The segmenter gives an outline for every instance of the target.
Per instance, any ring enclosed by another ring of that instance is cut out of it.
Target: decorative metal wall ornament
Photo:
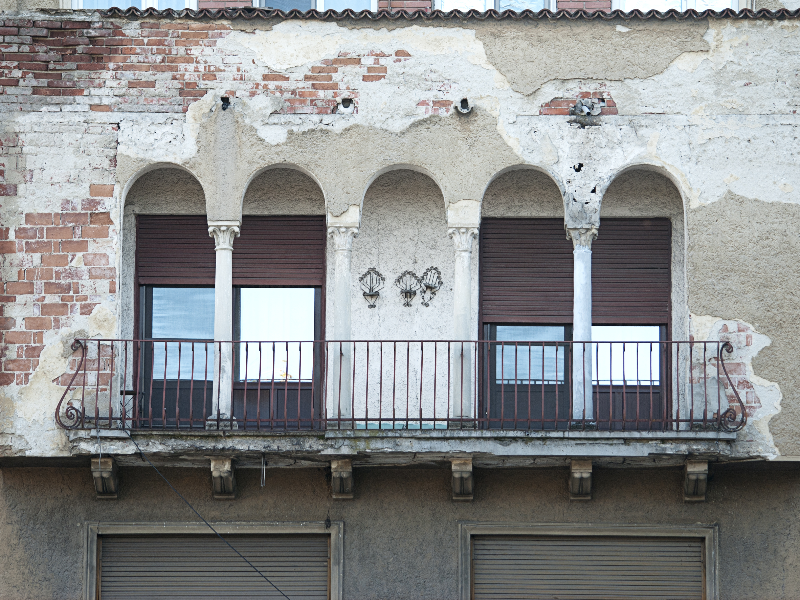
[[[400,289],[400,293],[404,300],[404,307],[410,307],[413,299],[416,295],[418,291],[422,290],[423,286],[420,281],[417,275],[411,271],[406,270],[395,281],[395,285]]]
[[[424,273],[420,279],[420,282],[422,287],[421,298],[423,306],[428,307],[433,298],[441,287],[443,283],[440,270],[438,268],[431,266]]]
[[[359,281],[364,297],[368,303],[368,308],[375,308],[381,291],[384,287],[385,277],[380,274],[374,267],[368,269],[359,279]]]

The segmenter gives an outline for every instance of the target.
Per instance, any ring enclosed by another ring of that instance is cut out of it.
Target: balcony
[[[625,432],[646,437],[736,432],[747,421],[744,407],[723,359],[733,349],[729,342],[589,342],[403,341],[228,342],[173,340],[75,340],[69,372],[62,379],[66,388],[56,411],[56,423],[68,430],[112,430],[166,432],[294,433],[345,430],[356,432],[416,435],[443,433],[480,436],[515,432],[537,436],[594,435]]]

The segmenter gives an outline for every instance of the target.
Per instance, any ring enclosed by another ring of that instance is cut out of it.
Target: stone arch
[[[376,181],[383,176],[394,171],[412,171],[423,175],[433,181],[442,196],[444,208],[447,208],[448,199],[444,197],[444,190],[441,177],[431,172],[428,168],[417,165],[405,163],[399,163],[387,166],[377,171],[368,179],[361,195],[361,206],[363,210],[364,200],[369,190]]]
[[[240,206],[240,214],[325,214],[327,203],[327,196],[319,179],[307,169],[294,163],[277,163],[258,169],[249,177],[243,191]],[[292,190],[294,190],[295,196],[291,197]]]
[[[481,201],[481,217],[540,217],[563,218],[563,185],[558,178],[546,170],[530,165],[516,165],[502,170],[493,176],[485,188]]]

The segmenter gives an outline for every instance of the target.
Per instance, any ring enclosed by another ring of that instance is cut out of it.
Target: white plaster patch
[[[754,413],[748,417],[748,423],[739,434],[735,443],[738,453],[775,459],[780,453],[774,442],[769,426],[770,420],[781,411],[782,394],[778,384],[768,381],[754,373],[752,361],[761,350],[771,344],[770,338],[759,332],[751,325],[742,321],[726,320],[711,316],[690,315],[691,332],[694,340],[703,341],[731,340],[734,350],[732,354],[725,354],[725,364],[743,363],[746,370],[746,379],[752,386],[752,390],[759,404]],[[746,402],[745,390],[739,390],[742,400]]]
[[[346,48],[350,54],[366,53],[378,49],[384,52],[406,50],[412,54],[437,55],[451,55],[455,53],[464,56],[470,63],[494,70],[488,61],[482,43],[476,38],[474,30],[449,28],[432,28],[415,26],[393,30],[349,29],[328,22],[287,20],[276,25],[269,31],[257,31],[253,33],[235,31],[219,42],[218,47],[231,50],[246,49],[256,54],[259,59],[272,69],[283,71],[323,59],[336,57],[341,49]]]
[[[28,455],[52,456],[69,454],[65,432],[54,421],[55,408],[65,389],[53,382],[67,370],[68,358],[71,354],[69,347],[78,331],[91,337],[110,338],[114,336],[116,320],[113,312],[107,306],[97,305],[89,317],[76,318],[76,324],[71,328],[48,333],[45,339],[46,346],[39,358],[39,362],[27,386],[12,386],[12,395],[15,399],[14,427],[15,435],[15,446],[24,446]]]
[[[794,191],[794,187],[790,184],[785,182],[780,184],[779,183],[778,187],[782,192],[786,193],[790,193]]]
[[[630,28],[621,25],[617,25],[615,30],[621,33],[625,33],[630,31]]]

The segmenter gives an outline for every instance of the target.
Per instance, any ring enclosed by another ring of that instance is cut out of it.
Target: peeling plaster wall
[[[760,416],[766,418],[776,449],[783,455],[800,456],[800,446],[797,433],[800,425],[800,379],[796,365],[800,345],[795,331],[800,323],[800,316],[795,291],[800,288],[800,262],[796,259],[800,254],[800,207],[795,204],[771,202],[729,194],[720,201],[689,212],[688,238],[689,310],[694,315],[713,315],[712,324],[718,320],[737,320],[765,338],[758,353],[749,355],[752,371],[761,378],[760,384],[775,389],[764,398],[765,410]],[[747,441],[751,436],[759,443],[768,445],[769,441],[754,431],[750,436],[740,436]]]
[[[663,213],[678,223],[678,193],[685,213],[685,243],[673,226],[674,267],[681,265],[680,249],[686,246],[686,289],[673,288],[674,321],[686,324],[684,294],[691,314],[747,324],[770,341],[751,361],[753,375],[780,386],[780,413],[768,420],[774,448],[765,434],[756,447],[769,454],[800,456],[796,435],[800,410],[791,337],[799,311],[786,290],[794,289],[800,192],[797,77],[800,28],[794,20],[616,21],[474,21],[418,24],[276,20],[260,23],[219,21],[215,44],[173,47],[181,71],[137,71],[140,75],[96,81],[80,95],[51,98],[21,94],[6,96],[2,111],[4,179],[0,217],[18,254],[4,254],[2,272],[6,283],[24,284],[23,276],[43,267],[40,254],[28,251],[20,230],[30,213],[54,215],[78,210],[107,212],[108,241],[92,241],[110,257],[106,279],[86,280],[86,307],[47,335],[33,380],[51,382],[65,372],[64,344],[79,330],[91,336],[131,331],[132,218],[134,211],[207,213],[210,219],[239,219],[243,212],[326,211],[330,220],[363,227],[354,245],[353,290],[354,316],[365,307],[355,279],[379,257],[357,254],[375,236],[366,191],[387,170],[404,166],[429,175],[439,190],[438,212],[483,202],[483,215],[523,215],[542,199],[542,211],[559,217],[557,187],[602,205],[601,216]],[[60,387],[39,382],[34,393],[12,384],[0,390],[0,448],[11,453],[62,451],[63,437],[52,425],[51,397]],[[293,88],[335,63],[342,66],[335,94],[358,98],[354,114],[291,112]],[[541,105],[555,98],[600,92],[615,100],[620,115],[601,117],[599,127],[570,126],[570,117],[540,115]],[[453,246],[446,236],[446,211],[436,213],[436,244],[426,256],[444,272],[452,268]],[[34,289],[4,304],[4,314],[24,333],[24,319],[38,318]],[[431,308],[441,312],[430,328],[444,336],[451,324],[445,285]],[[143,20],[112,22],[121,35],[143,40]],[[364,80],[360,70],[365,61],[382,61],[387,73]],[[470,116],[457,115],[448,106],[466,96],[474,108]],[[633,175],[616,175],[634,167],[660,173],[634,184]],[[153,171],[132,184],[141,172],[168,165],[187,169],[198,181],[179,171]],[[71,253],[67,269],[89,269],[81,253]],[[180,104],[170,104],[185,81],[196,84]],[[381,329],[389,337],[404,337],[408,323]],[[163,20],[155,25],[180,31],[188,22]],[[512,171],[489,184],[499,172],[528,165],[542,172]],[[477,260],[473,260],[473,311],[477,310]],[[219,110],[222,95],[233,97],[230,110]],[[25,18],[51,20],[53,15],[29,13]],[[394,249],[406,236],[398,227]],[[586,166],[579,175],[571,167],[580,162]],[[669,195],[669,207],[655,200]],[[131,79],[143,87],[123,87]]]
[[[474,502],[452,502],[450,472],[443,467],[430,469],[355,469],[355,500],[331,501],[324,469],[267,469],[265,486],[261,488],[257,469],[237,470],[238,499],[234,501],[212,501],[209,469],[165,469],[165,475],[209,522],[289,522],[339,520],[344,522],[344,598],[404,600],[408,599],[455,600],[458,596],[458,521],[670,525],[718,524],[719,530],[719,597],[732,600],[756,599],[793,600],[800,596],[798,565],[800,538],[796,509],[800,472],[786,465],[712,467],[707,503],[684,503],[681,469],[595,469],[592,502],[569,502],[566,469],[476,469]],[[119,500],[95,500],[89,469],[27,469],[5,468],[0,471],[0,536],[6,542],[0,546],[0,597],[18,600],[76,600],[81,599],[85,522],[197,522],[195,516],[150,468],[121,468]]]

